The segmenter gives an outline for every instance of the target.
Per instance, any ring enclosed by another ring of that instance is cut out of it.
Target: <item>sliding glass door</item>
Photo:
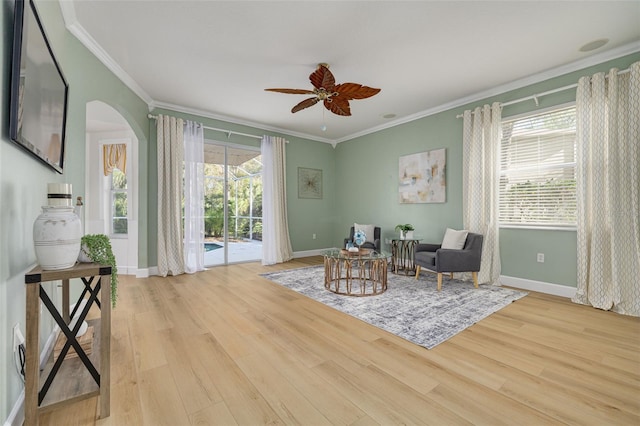
[[[262,255],[262,164],[259,148],[252,149],[235,145],[218,144],[206,142],[205,148],[205,266],[211,266],[260,260]]]

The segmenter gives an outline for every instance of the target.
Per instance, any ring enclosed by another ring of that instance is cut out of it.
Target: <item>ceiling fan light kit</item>
[[[290,94],[305,94],[314,95],[313,97],[305,99],[293,107],[291,112],[294,113],[312,106],[321,101],[322,101],[326,109],[337,115],[346,116],[350,116],[351,114],[349,101],[368,98],[373,96],[380,92],[381,89],[373,88],[356,83],[348,83],[336,84],[334,76],[329,70],[328,64],[324,63],[319,63],[317,69],[308,77],[314,88],[313,90],[298,89],[276,88],[264,89],[268,91]]]

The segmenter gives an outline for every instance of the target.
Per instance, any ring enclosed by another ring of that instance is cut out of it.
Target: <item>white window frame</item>
[[[542,180],[545,172],[561,170],[571,173],[576,177],[575,142],[574,138],[574,160],[561,163],[547,164],[538,157],[535,167],[519,167],[505,168],[504,159],[505,152],[504,147],[505,140],[503,138],[500,143],[504,145],[501,146],[500,170],[499,173],[500,177],[499,182],[500,187],[499,212],[500,228],[536,229],[576,231],[576,224],[575,220],[569,223],[555,222],[550,223],[543,220],[536,222],[525,221],[523,222],[504,222],[503,209],[507,207],[503,204],[504,198],[504,188],[502,188],[502,178],[506,175],[533,169],[541,173],[536,177]],[[575,101],[567,104],[558,105],[548,108],[534,111],[507,118],[503,118],[502,122],[503,130],[505,124],[516,121],[535,117],[536,116],[543,115],[570,108],[575,108]],[[550,139],[543,142],[550,143]]]
[[[129,200],[130,192],[129,188],[130,186],[127,174],[123,172],[127,178],[127,189],[117,189],[113,187],[113,173],[107,176],[108,180],[109,192],[110,195],[109,200],[109,205],[110,209],[109,216],[109,236],[116,238],[124,238],[128,237],[129,211],[129,206],[130,202]],[[127,215],[125,218],[127,221],[127,233],[116,233],[114,229],[114,219],[116,218],[115,205],[116,194],[121,193],[126,194],[127,202]]]
[[[102,210],[104,219],[104,230],[105,234],[114,239],[128,239],[132,217],[132,208],[133,208],[131,176],[134,174],[131,173],[133,161],[131,150],[131,138],[117,138],[115,139],[102,139],[99,144],[100,166],[100,176],[102,176],[103,200],[103,206]],[[127,179],[127,190],[112,190],[112,173],[104,177],[103,170],[103,146],[112,144],[125,144],[127,155],[127,169],[126,173]],[[122,233],[117,234],[113,232],[113,221],[115,213],[114,204],[114,192],[126,192],[127,196],[127,228],[128,232],[126,234]]]

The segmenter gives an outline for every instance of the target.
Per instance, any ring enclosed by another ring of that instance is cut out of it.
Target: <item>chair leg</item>
[[[477,272],[472,272],[472,275],[475,289],[476,288],[478,288],[478,283]]]
[[[453,273],[452,271],[450,274],[450,279],[453,279],[454,278]]]
[[[442,274],[440,271],[437,275],[437,290],[438,292],[441,291],[442,281]]]
[[[421,268],[420,265],[416,265],[416,270],[415,279],[417,280],[419,277]]]

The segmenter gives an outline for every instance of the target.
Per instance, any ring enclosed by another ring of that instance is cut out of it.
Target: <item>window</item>
[[[117,168],[114,168],[110,176],[110,187],[111,225],[111,235],[126,235],[128,232],[128,212],[127,205],[128,199],[127,178],[125,174]]]
[[[503,122],[501,146],[499,220],[502,226],[521,226],[574,227],[576,223],[576,121],[575,106],[539,113]]]

